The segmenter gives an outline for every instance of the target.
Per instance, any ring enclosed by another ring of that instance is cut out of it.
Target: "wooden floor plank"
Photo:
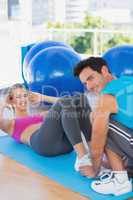
[[[68,189],[65,188],[61,185],[53,181],[46,177],[40,175],[36,173],[24,166],[0,154],[0,199],[5,200],[29,200],[69,200],[88,200],[88,198],[86,198],[77,193],[73,192]]]

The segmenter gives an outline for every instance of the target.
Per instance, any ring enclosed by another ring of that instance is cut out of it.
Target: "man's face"
[[[98,73],[98,72],[93,70],[89,67],[88,67],[84,69],[83,69],[80,74],[79,77],[79,78],[83,85],[86,85],[84,86],[88,89],[87,90],[96,94],[97,94],[104,88],[105,84],[105,79],[104,75],[105,77],[104,73],[100,72],[102,73]]]

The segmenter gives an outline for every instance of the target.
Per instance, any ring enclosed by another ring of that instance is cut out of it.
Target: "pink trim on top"
[[[14,130],[12,136],[16,141],[20,142],[20,139],[21,135],[26,128],[31,125],[36,124],[43,122],[43,118],[44,120],[43,116],[39,115],[34,115],[36,116],[28,116],[20,118],[15,119]]]

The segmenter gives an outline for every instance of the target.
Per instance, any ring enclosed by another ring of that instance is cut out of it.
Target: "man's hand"
[[[89,165],[85,166],[81,166],[80,165],[79,170],[81,174],[81,175],[86,176],[92,178],[94,178],[96,174],[92,166],[87,166]]]

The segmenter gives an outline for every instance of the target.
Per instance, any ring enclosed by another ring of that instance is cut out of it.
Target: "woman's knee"
[[[71,145],[65,145],[61,144],[59,145],[53,145],[46,148],[45,149],[41,154],[41,155],[49,157],[50,157],[66,154],[72,152],[73,149]]]

